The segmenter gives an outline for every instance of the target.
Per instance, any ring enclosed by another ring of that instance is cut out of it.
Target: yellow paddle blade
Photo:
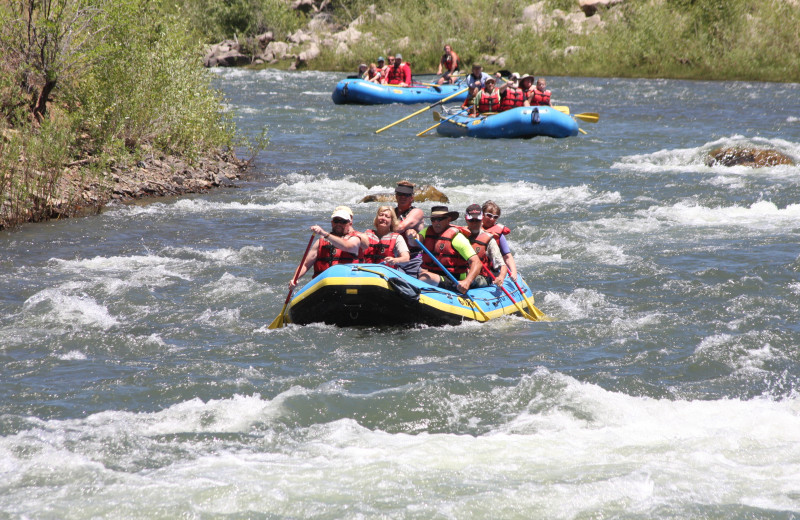
[[[591,112],[589,113],[582,113],[573,115],[573,117],[582,121],[593,123],[597,123],[599,120],[599,114]]]
[[[441,114],[438,112],[434,111],[433,114],[433,120],[438,122],[439,121],[442,119]]]
[[[279,315],[275,319],[269,326],[268,329],[272,329],[281,328],[285,326],[284,318],[287,305],[285,303]]]
[[[552,108],[558,111],[568,115],[570,114],[570,110],[568,106],[552,106]]]

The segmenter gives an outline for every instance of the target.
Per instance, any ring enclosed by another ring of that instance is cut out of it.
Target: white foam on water
[[[83,353],[77,350],[73,350],[68,352],[56,355],[56,358],[63,361],[75,361],[86,360],[87,356]]]
[[[619,192],[598,192],[585,185],[550,188],[533,183],[520,181],[512,183],[456,185],[451,187],[442,187],[451,201],[450,206],[462,212],[467,205],[473,203],[483,204],[486,200],[492,200],[501,208],[502,214],[506,216],[520,212],[528,214],[532,210],[537,210],[544,205],[554,205],[562,207],[583,206],[588,206],[600,204],[615,204],[621,202],[621,196]]]
[[[391,433],[365,427],[349,417],[290,430],[277,419],[289,412],[286,400],[324,392],[342,396],[341,386],[333,384],[315,392],[294,387],[270,400],[255,395],[203,402],[196,398],[154,413],[104,412],[83,419],[34,421],[19,432],[0,438],[0,469],[6,478],[0,504],[3,512],[41,517],[61,510],[82,512],[81,517],[142,518],[191,510],[199,516],[234,515],[255,511],[268,516],[376,517],[389,516],[479,518],[535,515],[540,518],[615,517],[633,514],[649,517],[687,517],[701,507],[722,516],[728,507],[754,507],[768,512],[800,510],[797,477],[800,472],[800,404],[796,398],[780,399],[685,401],[628,396],[540,369],[511,386],[466,395],[445,395],[454,416],[489,402],[509,410],[507,419],[481,435],[445,433]]]
[[[206,309],[195,319],[201,323],[205,323],[217,327],[226,327],[238,325],[240,322],[240,313],[239,309],[226,309],[218,310]]]
[[[107,330],[120,324],[119,320],[111,314],[107,307],[99,303],[91,297],[85,294],[70,294],[58,288],[53,288],[40,291],[28,298],[23,305],[23,315],[35,316],[46,321],[69,327],[89,327]]]
[[[792,204],[780,209],[776,204],[768,201],[760,201],[747,206],[706,207],[694,202],[680,202],[670,206],[655,206],[636,213],[648,219],[654,218],[660,221],[664,221],[690,227],[702,227],[745,228],[753,230],[772,231],[780,231],[790,227],[800,225],[800,204]]]
[[[721,147],[746,147],[764,149],[774,149],[790,157],[796,164],[800,163],[800,144],[781,139],[756,137],[747,137],[740,135],[734,135],[691,148],[660,150],[652,153],[627,156],[612,164],[612,168],[620,170],[648,173],[691,172],[712,173],[727,179],[733,176],[766,176],[772,178],[780,178],[797,181],[798,166],[781,165],[772,167],[756,168],[745,166],[707,166],[706,161],[711,151]],[[721,180],[717,179],[710,182],[721,184]]]
[[[216,300],[237,297],[241,295],[250,295],[257,294],[261,292],[271,293],[272,291],[250,278],[242,277],[238,277],[226,272],[216,281],[209,284],[205,287],[209,296]]]
[[[550,292],[546,293],[544,301],[548,308],[558,310],[553,312],[560,320],[575,320],[584,319],[601,314],[606,322],[611,317],[618,317],[623,312],[620,308],[608,302],[603,294],[593,289],[580,288],[568,294],[561,294]]]

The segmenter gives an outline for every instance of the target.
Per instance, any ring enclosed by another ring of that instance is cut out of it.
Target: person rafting
[[[296,277],[289,284],[290,289],[294,289],[299,279],[313,266],[313,273],[315,277],[333,265],[354,263],[358,263],[359,251],[367,246],[366,238],[362,239],[361,234],[353,230],[352,225],[353,215],[351,210],[345,206],[338,206],[331,215],[331,231],[327,232],[321,226],[315,225],[311,226],[310,230],[319,237],[311,247],[305,260],[300,268]]]
[[[478,256],[469,241],[457,228],[450,225],[460,214],[456,211],[449,211],[447,206],[433,206],[429,216],[431,224],[419,233],[425,248],[437,258],[432,258],[426,253],[423,259],[423,266],[420,273],[419,280],[447,290],[466,293],[482,269],[482,265]],[[453,284],[449,276],[446,276],[440,264],[458,281],[457,285]]]
[[[382,56],[379,56],[376,63],[377,67],[381,74],[380,83],[384,83],[386,76],[388,73],[389,67]]]
[[[405,237],[409,250],[410,260],[398,266],[403,271],[411,276],[418,277],[420,272],[420,267],[422,263],[422,250],[416,243],[417,233],[424,228],[424,212],[420,209],[413,206],[415,185],[409,181],[404,180],[397,183],[395,191],[395,198],[397,205],[394,211],[398,221],[394,230]]]
[[[529,97],[529,102],[530,106],[551,106],[551,92],[546,87],[546,78],[541,77],[536,81],[536,85]]]
[[[411,86],[412,80],[412,75],[410,66],[402,61],[402,55],[398,53],[395,57],[394,64],[390,68],[387,75],[386,83],[390,85],[394,85],[402,87],[406,87]]]
[[[369,67],[366,72],[362,75],[362,79],[375,83],[380,83],[382,75],[381,71],[374,62],[370,63]]]
[[[497,224],[497,220],[500,218],[501,212],[500,208],[495,202],[488,200],[481,207],[483,215],[482,228],[492,234],[496,240],[503,259],[508,269],[508,274],[513,279],[517,279],[517,270],[515,260],[505,237],[511,230],[507,227]]]
[[[501,287],[507,273],[507,268],[494,235],[482,228],[483,214],[481,206],[477,204],[470,204],[465,211],[465,218],[467,226],[465,235],[475,251],[485,270],[489,270],[494,278],[494,284]],[[491,282],[482,274],[477,276],[471,287],[487,287]]]
[[[367,247],[362,251],[360,260],[364,263],[383,263],[390,266],[395,267],[410,260],[409,249],[402,235],[394,230],[399,222],[391,206],[383,205],[378,208],[373,223],[375,229],[367,230],[364,234],[368,243]]]
[[[523,106],[530,106],[530,99],[532,95],[535,88],[534,84],[535,80],[534,76],[528,74],[524,74],[520,79],[518,83],[519,87],[522,91],[523,96],[524,100]]]
[[[439,86],[445,83],[451,84],[455,83],[455,77],[459,71],[459,60],[457,54],[452,49],[451,45],[444,45],[444,53],[441,58],[438,68],[437,75],[441,76],[437,82]]]
[[[518,83],[520,76],[517,72],[511,74],[508,80],[505,80],[503,85],[496,87],[501,98],[497,111],[502,112],[514,108],[524,106],[525,98],[522,88],[519,87]],[[496,78],[500,80],[501,76],[500,73],[497,73]]]
[[[499,91],[495,88],[496,80],[494,77],[488,77],[485,81],[485,85],[482,89],[478,91],[474,98],[467,98],[462,105],[462,108],[469,108],[471,115],[476,115],[498,111],[500,104],[500,98]]]
[[[480,90],[484,88],[486,79],[490,77],[487,73],[483,72],[483,68],[480,64],[476,63],[472,65],[471,73],[465,78],[466,85],[469,89],[467,99],[471,99],[475,97]]]

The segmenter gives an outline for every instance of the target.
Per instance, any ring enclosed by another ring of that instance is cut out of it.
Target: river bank
[[[63,218],[72,218],[100,213],[111,202],[126,204],[146,199],[206,192],[214,188],[224,186],[235,186],[235,181],[243,178],[246,174],[248,162],[240,159],[230,152],[215,152],[191,162],[176,156],[152,154],[129,166],[111,166],[108,171],[98,175],[87,175],[85,168],[90,159],[83,159],[67,164],[62,174],[57,181],[53,195],[22,211],[16,211],[5,205],[0,215],[0,230],[13,228],[23,224]]]

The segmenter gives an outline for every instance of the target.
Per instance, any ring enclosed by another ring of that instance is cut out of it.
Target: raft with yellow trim
[[[383,264],[348,264],[332,266],[303,286],[295,295],[289,304],[288,313],[290,322],[303,325],[317,322],[341,326],[398,326],[459,324],[464,321],[483,321],[513,314],[519,315],[519,310],[511,300],[500,288],[493,286],[468,290],[469,298],[428,284]],[[506,279],[504,287],[515,299],[520,307],[530,312],[523,297],[512,281]],[[520,275],[518,282],[529,300],[533,302],[532,292]]]

